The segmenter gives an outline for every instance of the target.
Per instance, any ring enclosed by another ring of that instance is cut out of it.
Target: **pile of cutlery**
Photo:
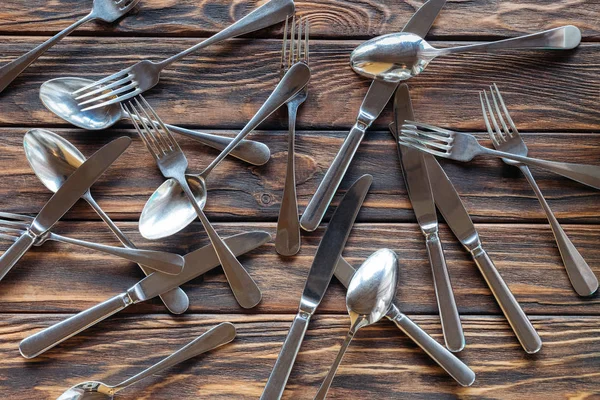
[[[420,74],[435,57],[462,52],[525,48],[572,49],[580,45],[581,31],[572,25],[500,41],[437,49],[424,40],[446,0],[428,0],[399,32],[380,36],[358,46],[349,57],[353,71],[372,80],[355,122],[300,219],[295,178],[295,134],[298,109],[308,98],[308,86],[311,76],[309,48],[310,16],[296,19],[294,0],[270,0],[210,38],[162,61],[144,60],[99,80],[66,77],[49,80],[40,87],[40,99],[46,108],[74,126],[89,130],[107,129],[123,119],[132,124],[165,179],[143,206],[138,226],[142,237],[153,241],[174,235],[199,218],[211,243],[181,256],[170,252],[138,249],[93,199],[90,188],[128,148],[132,139],[121,136],[102,147],[87,159],[73,144],[54,132],[35,128],[24,135],[24,153],[35,175],[53,194],[36,216],[0,212],[0,238],[13,242],[0,257],[0,281],[30,248],[51,240],[109,254],[138,264],[146,276],[119,294],[22,339],[18,347],[23,357],[32,359],[133,304],[159,297],[170,312],[181,315],[189,308],[189,299],[180,286],[220,265],[237,303],[244,308],[253,308],[261,302],[262,290],[237,258],[272,240],[269,232],[249,231],[222,238],[203,211],[207,200],[207,178],[229,154],[257,167],[268,162],[271,152],[265,144],[245,138],[284,104],[288,111],[288,144],[284,182],[275,239],[275,251],[283,256],[295,256],[301,249],[301,229],[314,232],[321,223],[368,129],[393,97],[394,120],[389,125],[409,198],[427,250],[445,347],[399,310],[395,297],[403,261],[391,249],[377,249],[357,270],[341,256],[374,178],[363,174],[346,191],[328,223],[307,275],[298,308],[260,399],[281,399],[311,320],[322,301],[334,275],[347,290],[346,305],[352,322],[347,337],[314,399],[325,399],[349,343],[361,328],[388,318],[461,386],[471,386],[476,374],[454,354],[468,346],[463,328],[440,235],[437,211],[473,260],[525,352],[536,353],[543,347],[541,338],[484,248],[477,230],[457,191],[436,157],[467,162],[480,155],[495,156],[522,171],[546,213],[570,281],[577,295],[590,296],[599,289],[596,276],[558,223],[528,167],[544,169],[600,190],[600,167],[532,158],[496,84],[478,92],[483,122],[494,149],[480,145],[476,136],[417,121],[405,80]],[[159,83],[161,72],[184,57],[207,46],[284,22],[279,82],[246,124],[233,139],[164,123],[143,94]],[[234,325],[224,321],[162,361],[115,386],[89,380],[69,388],[58,399],[111,398],[118,391],[154,373],[232,341],[237,334]],[[129,13],[140,0],[94,0],[91,13],[19,58],[0,67],[0,93],[50,47],[84,23],[97,19],[112,23]],[[82,198],[91,206],[124,247],[81,240],[57,233],[54,226]],[[172,133],[176,132],[221,151],[200,173],[192,174],[188,159]]]

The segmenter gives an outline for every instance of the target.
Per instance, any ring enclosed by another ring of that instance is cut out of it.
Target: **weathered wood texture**
[[[238,336],[233,343],[184,363],[119,393],[119,399],[255,399],[259,397],[292,320],[292,315],[190,315],[174,318],[168,315],[128,316],[116,317],[64,343],[38,359],[26,361],[18,354],[17,345],[20,340],[49,323],[58,321],[66,315],[24,315],[2,314],[0,326],[3,361],[0,368],[3,377],[0,388],[5,398],[54,399],[68,387],[86,380],[99,380],[112,385],[140,371],[222,321],[232,321],[238,329]],[[600,343],[598,317],[534,317],[533,323],[544,341],[544,348],[534,356],[524,355],[508,326],[501,318],[485,316],[469,317],[462,318],[468,345],[459,357],[470,365],[479,378],[472,388],[461,388],[391,323],[386,321],[360,331],[351,345],[336,376],[328,398],[337,399],[540,399],[597,399],[600,394],[598,383]],[[334,358],[349,325],[349,317],[340,316],[316,316],[311,323],[288,384],[284,399],[312,399]],[[441,329],[436,320],[425,316],[413,316],[414,321],[441,341]],[[25,397],[20,391],[30,390]]]
[[[429,37],[478,37],[485,39],[529,33],[573,23],[583,31],[584,40],[600,40],[600,32],[597,22],[600,17],[600,5],[597,1],[573,0],[554,1],[550,4],[544,0],[492,1],[448,1],[430,32]],[[204,36],[215,33],[242,17],[265,0],[245,0],[222,4],[212,1],[178,0],[143,0],[134,11],[116,25],[92,24],[85,25],[76,31],[74,35],[111,35]],[[400,30],[423,2],[419,1],[388,0],[384,2],[364,0],[318,0],[308,2],[296,1],[297,15],[309,17],[313,37],[348,38],[367,38]],[[21,0],[4,0],[0,20],[0,34],[24,34],[45,35],[54,34],[89,12],[91,0],[62,0],[58,8],[56,3],[43,0],[31,0],[26,4]],[[279,26],[250,35],[259,37],[279,35],[282,27]]]
[[[422,74],[409,81],[417,119],[447,127],[470,130],[484,130],[478,92],[495,81],[504,93],[513,118],[521,131],[596,130],[599,117],[598,104],[600,85],[596,77],[600,44],[584,44],[574,51],[512,51],[499,54],[466,54],[436,58]],[[208,128],[242,128],[278,82],[281,40],[255,40],[237,39],[209,48],[173,66],[162,74],[160,83],[147,94],[147,98],[163,118],[171,123]],[[45,109],[39,99],[39,86],[48,79],[67,76],[76,76],[98,79],[146,58],[160,60],[197,43],[199,39],[187,38],[100,38],[66,38],[61,46],[55,47],[28,69],[2,93],[3,111],[0,115],[0,125],[22,126],[27,125],[46,126],[66,123]],[[370,83],[351,71],[348,57],[359,41],[314,40],[311,44],[311,81],[309,85],[309,99],[299,111],[298,129],[336,129],[348,131],[355,121],[358,109]],[[11,37],[8,42],[0,45],[0,63],[13,59],[37,42],[31,38]],[[262,124],[263,128],[288,128],[284,112]],[[391,104],[374,124],[372,129],[386,129],[391,119]],[[443,46],[457,43],[433,42]]]
[[[268,144],[272,152],[272,159],[266,165],[259,167],[250,166],[235,159],[226,160],[214,170],[208,180],[209,195],[206,210],[210,218],[217,221],[277,221],[284,182],[288,132],[262,132],[249,136]],[[532,190],[518,169],[504,165],[500,159],[479,157],[469,164],[441,161],[463,199],[474,220],[481,222],[546,222],[545,216]],[[93,132],[71,129],[52,129],[69,140],[88,156],[115,137],[125,134],[135,138],[130,148],[94,186],[92,192],[106,212],[116,219],[137,220],[146,201],[163,180],[153,159],[132,130],[116,130]],[[374,175],[373,187],[359,216],[359,222],[415,222],[414,216],[402,177],[396,147],[389,132],[370,132],[365,139],[341,187],[343,193],[355,179],[366,173]],[[0,203],[5,211],[36,214],[51,195],[32,172],[22,149],[22,137],[28,128],[1,128],[0,157],[4,170],[0,185]],[[301,131],[296,140],[297,189],[301,213],[312,196],[343,141],[347,132],[325,132]],[[539,169],[532,169],[537,181],[558,218],[566,223],[600,223],[598,211],[599,191]],[[594,164],[600,164],[600,134],[558,133],[526,134],[525,139],[533,157]],[[218,152],[191,140],[180,138],[180,144],[187,152],[191,170],[200,171]],[[82,202],[65,216],[69,219],[99,219],[90,207]],[[480,133],[483,145],[492,146],[486,136]],[[341,195],[333,200],[336,205]]]

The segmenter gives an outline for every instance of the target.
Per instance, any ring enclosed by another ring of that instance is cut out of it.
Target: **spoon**
[[[114,104],[87,111],[83,111],[74,98],[73,92],[93,82],[88,79],[73,77],[64,77],[50,80],[43,83],[40,88],[40,99],[46,108],[62,119],[78,127],[89,130],[100,130],[109,128],[121,120],[131,120],[131,116],[118,104]],[[270,159],[270,150],[264,143],[249,140],[243,140],[232,150],[231,155],[254,165],[263,165]],[[166,124],[171,131],[181,134],[218,150],[223,150],[234,139],[191,130]]]
[[[339,365],[348,347],[356,332],[361,328],[375,323],[384,317],[392,305],[396,289],[398,264],[397,256],[391,249],[382,249],[372,253],[356,272],[349,284],[346,299],[346,306],[351,319],[351,326],[344,342],[333,364],[314,399],[325,399]]]
[[[87,159],[77,148],[64,138],[50,131],[39,129],[32,129],[24,137],[24,146],[26,158],[35,174],[50,191],[56,192],[73,172]],[[179,287],[160,296],[168,309],[175,314],[180,314],[186,311],[189,304],[188,296]],[[96,202],[88,190],[82,197],[96,212],[120,241],[127,247],[135,249],[135,245],[130,241],[104,212]],[[143,272],[147,275],[153,272],[140,265]]]
[[[493,42],[479,43],[463,46],[439,49],[433,47],[425,40],[416,34],[405,32],[389,34],[377,37],[361,44],[351,53],[351,67],[359,74],[374,79],[393,82],[409,79],[421,73],[432,60],[437,56],[470,51],[492,51],[508,49],[572,49],[578,46],[581,40],[581,32],[576,26],[568,25],[528,35]]]
[[[139,220],[139,231],[144,238],[152,240],[163,238],[175,234],[184,228],[197,218],[196,212],[180,185],[174,179],[168,179],[153,193],[145,205]],[[228,154],[238,141],[242,139],[252,131],[265,119],[306,85],[310,78],[310,70],[305,63],[295,63],[286,73],[269,97],[248,123],[238,134],[227,148],[222,151],[201,173],[196,175],[186,174],[186,180],[199,206],[203,208],[206,202],[207,193],[206,180],[212,171]]]
[[[55,44],[74,30],[81,25],[92,20],[99,19],[105,22],[110,23],[114,22],[129,12],[140,0],[94,0],[92,10],[89,14],[30,51],[15,60],[4,65],[0,69],[0,93],[19,75],[32,63],[36,60]]]
[[[230,342],[236,337],[236,331],[234,325],[227,322],[218,325],[205,333],[174,353],[149,368],[117,385],[113,386],[106,385],[101,382],[93,381],[83,382],[72,387],[63,393],[57,400],[101,400],[112,399],[116,393],[137,382],[149,376],[201,354],[221,346]]]

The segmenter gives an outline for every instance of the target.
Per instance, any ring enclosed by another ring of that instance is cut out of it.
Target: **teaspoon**
[[[43,83],[40,88],[40,99],[46,108],[62,119],[78,127],[89,130],[100,130],[109,128],[121,120],[131,120],[131,116],[118,104],[107,105],[93,110],[82,111],[83,107],[79,106],[72,93],[94,82],[88,79],[73,77],[64,77],[50,80]],[[231,155],[242,160],[254,165],[263,165],[270,159],[270,150],[266,145],[260,142],[249,140],[243,140],[231,151]],[[167,124],[166,126],[172,131],[193,139],[218,150],[223,150],[234,139],[183,128]]]
[[[361,328],[375,323],[384,317],[390,308],[396,292],[398,263],[397,256],[391,249],[382,249],[372,253],[356,272],[349,284],[346,299],[346,306],[351,319],[351,326],[335,360],[317,394],[315,400],[325,399],[336,372],[347,349],[356,332]]]
[[[561,50],[572,49],[578,46],[581,40],[581,32],[577,27],[570,25],[528,35],[503,40],[442,49],[434,48],[425,40],[416,34],[404,32],[389,34],[377,37],[361,44],[351,53],[351,65],[354,71],[361,75],[374,79],[393,82],[409,79],[421,73],[432,60],[437,56],[470,51],[490,51],[512,49],[550,49]]]

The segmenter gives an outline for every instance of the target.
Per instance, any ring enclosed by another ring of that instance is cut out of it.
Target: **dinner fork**
[[[188,166],[188,161],[181,149],[169,130],[143,96],[139,95],[122,104],[129,114],[135,116],[132,121],[137,131],[143,140],[146,146],[155,159],[160,170],[165,178],[173,178],[179,183],[195,210],[207,233],[225,273],[226,278],[229,282],[234,295],[239,304],[245,308],[252,308],[260,302],[262,296],[260,290],[254,281],[212,226],[194,196],[185,177],[185,173]],[[153,120],[158,122],[158,126],[148,122]]]
[[[533,158],[487,148],[480,145],[475,136],[465,133],[452,131],[427,124],[410,121],[405,121],[399,137],[399,144],[411,147],[438,156],[464,162],[472,160],[476,155],[489,155],[508,159],[532,166],[536,166],[595,188],[600,189],[600,166],[568,163],[551,161]]]
[[[143,60],[128,68],[79,89],[73,93],[79,101],[79,106],[88,106],[81,111],[89,110],[124,101],[148,90],[158,83],[161,71],[175,62],[193,52],[228,39],[262,29],[282,21],[289,15],[294,14],[294,5],[293,0],[270,0],[235,23],[200,43],[160,62],[153,62],[149,60]]]
[[[569,278],[575,291],[581,296],[590,296],[598,289],[598,280],[591,269],[565,233],[549,206],[528,167],[522,163],[503,158],[506,164],[518,167],[525,176],[535,193],[548,219]],[[490,102],[488,94],[485,90],[479,93],[480,101],[485,124],[494,147],[498,150],[523,156],[527,155],[528,149],[513,121],[498,88],[495,83],[490,88],[490,96],[493,102]]]
[[[56,43],[80,26],[87,22],[98,19],[108,23],[114,22],[129,12],[132,8],[136,6],[139,0],[94,0],[92,10],[89,14],[22,56],[0,67],[0,93],[19,75],[30,65]]]
[[[45,234],[35,237],[34,246],[40,246],[49,240],[76,245],[117,256],[133,262],[142,264],[147,267],[160,272],[171,275],[177,275],[182,271],[184,264],[184,259],[180,255],[160,251],[144,250],[110,246],[67,237],[47,231]],[[30,225],[34,218],[29,216],[4,212],[0,212],[0,238],[8,240],[15,241],[26,231],[29,229]]]
[[[306,101],[308,94],[306,85],[302,90],[287,102],[288,114],[288,147],[286,172],[283,195],[278,220],[275,245],[278,253],[285,256],[295,255],[299,251],[301,242],[296,191],[294,151],[295,129],[297,112],[300,105]],[[297,37],[295,37],[295,17],[293,17],[291,25],[290,44],[289,50],[287,46],[288,30],[288,18],[285,23],[280,69],[280,80],[293,64],[300,62],[309,65],[309,23],[307,18],[298,22]]]

